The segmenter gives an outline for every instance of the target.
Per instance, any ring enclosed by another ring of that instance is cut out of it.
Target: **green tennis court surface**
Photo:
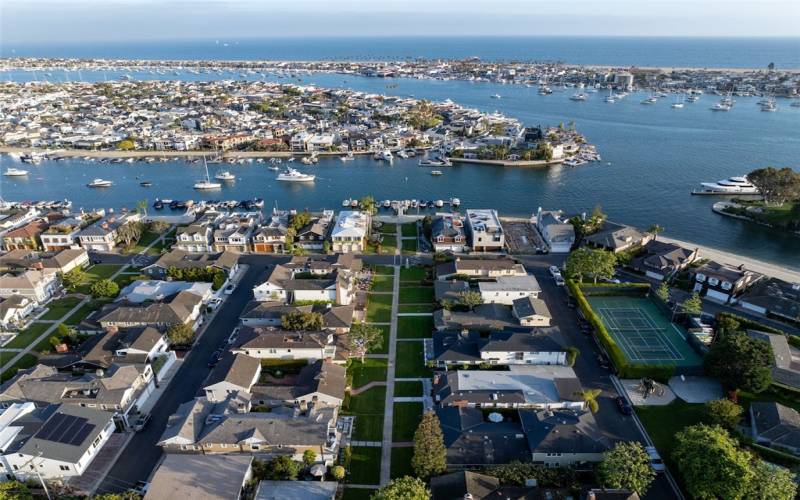
[[[686,341],[686,334],[679,326],[672,323],[663,314],[648,298],[621,297],[596,297],[588,296],[587,300],[603,322],[611,336],[631,363],[647,365],[671,365],[685,367],[702,366],[702,360]]]

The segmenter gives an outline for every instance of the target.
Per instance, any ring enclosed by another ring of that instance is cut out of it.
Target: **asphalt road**
[[[565,256],[549,255],[545,256],[514,257],[524,264],[528,272],[536,276],[542,289],[542,296],[550,311],[553,318],[553,325],[558,326],[565,339],[570,345],[578,348],[580,352],[573,367],[584,389],[602,389],[602,393],[598,398],[599,410],[595,418],[600,429],[611,442],[620,441],[637,441],[645,444],[644,438],[636,426],[632,417],[621,414],[616,406],[615,399],[619,395],[610,379],[611,372],[600,365],[595,357],[600,351],[592,338],[581,333],[578,326],[576,310],[567,307],[567,290],[565,286],[557,286],[551,276],[548,269],[550,265],[562,266]],[[648,500],[656,500],[676,498],[671,486],[663,474],[659,474],[644,497]]]
[[[252,288],[266,276],[268,266],[287,261],[288,257],[260,256],[243,256],[239,262],[250,266],[240,280],[238,286],[219,309],[201,338],[184,360],[179,370],[173,377],[168,387],[151,411],[151,419],[146,429],[134,435],[98,489],[96,493],[119,492],[134,486],[137,481],[148,479],[155,467],[160,461],[162,450],[156,443],[165,429],[169,416],[175,413],[179,405],[198,395],[203,382],[211,371],[207,364],[212,354],[228,336],[239,321],[239,317],[245,305],[252,297]]]

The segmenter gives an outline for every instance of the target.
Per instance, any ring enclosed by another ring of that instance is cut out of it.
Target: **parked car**
[[[232,283],[225,287],[224,292],[227,295],[231,295],[233,292],[235,288],[235,285]]]
[[[657,472],[662,472],[665,470],[665,466],[658,452],[655,447],[651,446],[647,446],[645,449],[650,457],[650,465],[653,470]]]
[[[559,274],[559,275],[554,276],[554,280],[556,285],[559,286],[563,286],[565,285],[565,281],[563,277]]]
[[[553,265],[552,265],[549,267],[549,271],[552,277],[560,276],[561,274],[560,270],[557,266]]]
[[[238,339],[238,335],[240,330],[240,327],[235,327],[232,332],[230,336],[228,337],[227,342],[228,344],[232,344]]]
[[[151,416],[148,412],[148,414],[140,414],[138,418],[133,427],[135,432],[140,432],[146,427],[149,422]]]
[[[624,415],[630,415],[633,413],[633,409],[624,397],[618,396],[615,401],[620,412]]]
[[[223,351],[221,350],[216,350],[212,355],[208,363],[208,368],[212,368],[217,365],[222,355]]]
[[[212,298],[208,303],[208,306],[211,311],[215,310],[221,305],[222,301],[222,299],[215,297],[216,298]]]

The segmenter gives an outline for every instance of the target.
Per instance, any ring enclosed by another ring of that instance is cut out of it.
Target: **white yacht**
[[[3,176],[14,177],[21,177],[26,176],[28,175],[28,171],[26,170],[14,168],[9,168],[4,172]]]
[[[34,152],[26,153],[20,156],[20,160],[24,163],[39,164],[44,158],[44,154]]]
[[[399,150],[396,154],[399,158],[406,159],[409,157],[407,153],[403,150]]]
[[[222,171],[220,172],[219,172],[215,175],[215,179],[227,182],[230,182],[235,181],[236,177],[231,172],[227,171]]]
[[[583,101],[587,100],[588,96],[584,93],[583,92],[579,92],[574,94],[570,97],[570,100],[577,101]]]
[[[100,178],[96,178],[91,182],[87,184],[87,187],[94,188],[102,188],[109,187],[113,185],[113,182],[109,180],[105,180]]]
[[[774,112],[778,110],[777,102],[773,99],[769,99],[769,100],[762,104],[761,105],[761,111],[766,112]]]
[[[732,106],[733,105],[722,102],[718,102],[713,105],[710,109],[713,111],[724,111],[726,112],[731,110]]]
[[[387,149],[379,152],[377,152],[373,155],[373,159],[378,160],[392,161],[393,160],[393,156],[391,152]]]
[[[440,170],[433,170],[429,173],[433,176],[439,176],[443,175],[443,172]]]
[[[759,194],[758,189],[748,180],[746,176],[735,176],[724,180],[721,180],[715,183],[701,183],[702,190],[692,192],[696,194],[717,194],[721,195],[738,194],[756,195]]]
[[[448,166],[452,166],[452,164],[447,157],[442,158],[426,158],[419,161],[419,166],[425,167],[436,166],[434,167]]]
[[[646,105],[656,104],[658,98],[654,95],[653,95],[641,101],[641,104]]]
[[[222,184],[218,182],[211,182],[205,157],[203,159],[205,170],[205,179],[199,180],[194,184],[193,188],[199,190],[213,190],[221,188]]]
[[[495,99],[499,99],[502,97],[498,94],[494,94],[490,97],[492,98]]]
[[[293,182],[311,182],[315,180],[315,175],[309,174],[304,174],[288,166],[285,171],[281,173],[277,176],[276,180],[280,181]]]
[[[348,152],[347,155],[340,157],[341,161],[345,162],[349,161],[353,161],[355,158],[353,152]]]

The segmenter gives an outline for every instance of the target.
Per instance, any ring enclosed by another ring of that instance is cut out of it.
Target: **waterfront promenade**
[[[713,248],[659,235],[658,239],[661,241],[678,244],[687,248],[699,248],[701,258],[707,258],[725,264],[736,266],[743,265],[746,269],[791,282],[800,283],[800,271],[791,270],[783,266],[762,261]]]

